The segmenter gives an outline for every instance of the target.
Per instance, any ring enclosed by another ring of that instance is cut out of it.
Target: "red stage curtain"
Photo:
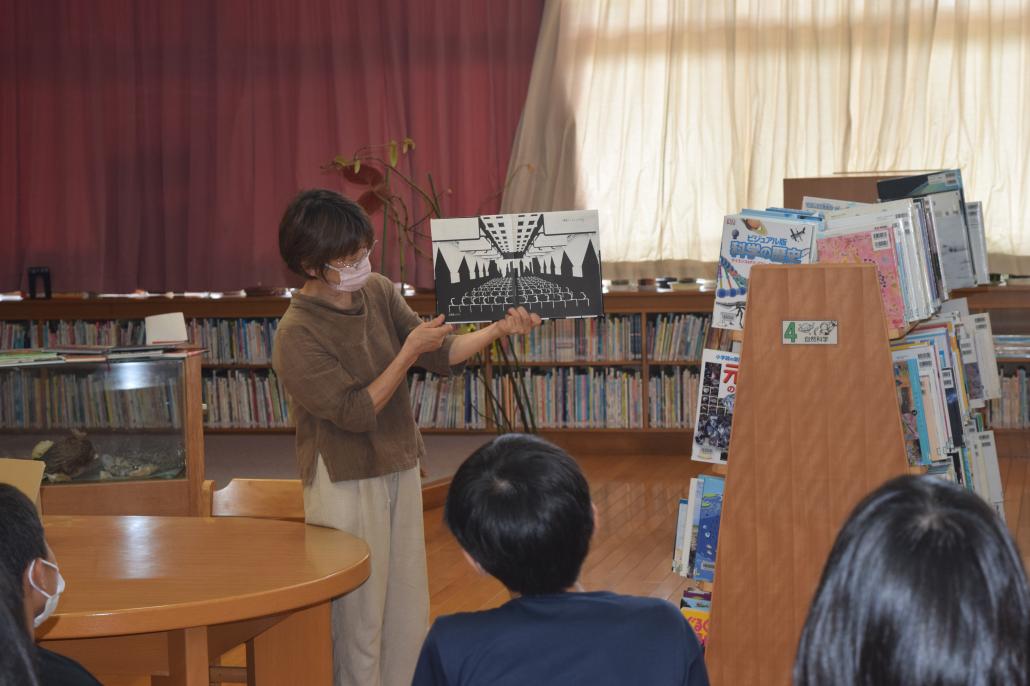
[[[220,290],[291,283],[278,258],[276,224],[288,200],[301,188],[332,187],[355,196],[361,191],[319,170],[335,154],[349,155],[363,145],[412,136],[418,148],[401,166],[422,180],[429,171],[440,185],[453,191],[444,202],[445,215],[463,216],[496,210],[530,73],[543,0],[390,0],[357,2],[337,0],[199,0],[168,2],[121,0],[0,0],[0,291],[24,287],[28,265],[50,266],[55,291]],[[409,250],[407,281],[432,285],[430,260]],[[398,279],[396,249],[385,272]]]

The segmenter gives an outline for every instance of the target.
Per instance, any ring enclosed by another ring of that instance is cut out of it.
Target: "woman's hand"
[[[523,306],[509,309],[505,318],[496,322],[497,330],[500,335],[506,335],[525,334],[542,323],[541,317],[535,313],[530,314]]]
[[[403,349],[412,356],[416,357],[424,353],[438,350],[442,345],[445,337],[453,332],[453,326],[444,323],[444,315],[441,314],[432,320],[422,323],[410,332],[404,342]]]

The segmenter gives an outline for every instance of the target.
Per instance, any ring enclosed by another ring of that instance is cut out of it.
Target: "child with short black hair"
[[[677,608],[662,600],[619,595],[607,591],[580,592],[577,581],[595,527],[595,513],[586,479],[574,460],[556,445],[529,435],[507,434],[491,441],[472,454],[455,473],[446,502],[445,519],[473,567],[500,580],[514,597],[500,608],[437,618],[423,646],[413,684],[420,686],[435,684],[457,685],[629,684],[707,686],[708,680],[698,641]]]

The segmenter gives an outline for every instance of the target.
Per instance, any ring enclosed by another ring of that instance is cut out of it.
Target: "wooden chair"
[[[205,481],[202,488],[202,500],[206,516],[229,516],[304,521],[303,487],[300,480],[292,479],[253,479],[237,478],[232,480],[223,489],[213,490],[213,481]]]
[[[203,481],[201,493],[203,514],[207,516],[245,517],[304,521],[303,487],[300,480],[290,479],[255,479],[235,478],[221,489],[215,490],[213,480]],[[247,683],[247,669],[237,664],[245,659],[245,648],[241,646],[227,653],[217,664],[211,666],[209,679],[211,684]]]

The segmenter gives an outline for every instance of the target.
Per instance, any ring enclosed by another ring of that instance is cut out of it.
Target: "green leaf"
[[[396,140],[390,140],[388,147],[388,154],[389,164],[392,166],[396,166],[399,158],[398,151],[398,145]]]
[[[361,164],[361,163],[360,159],[356,157],[353,161],[353,170],[356,175],[360,170]]]

